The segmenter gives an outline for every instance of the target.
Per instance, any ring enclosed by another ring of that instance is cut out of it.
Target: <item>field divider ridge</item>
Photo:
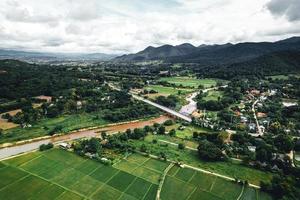
[[[159,184],[157,191],[156,198],[156,200],[160,200],[160,195],[164,181],[166,176],[168,172],[174,165],[174,163],[170,163],[170,164],[164,171],[162,175],[162,177]]]

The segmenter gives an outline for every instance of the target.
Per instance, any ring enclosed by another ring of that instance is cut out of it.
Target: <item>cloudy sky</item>
[[[189,42],[195,45],[219,43],[251,41],[273,41],[300,34],[300,0],[21,0],[0,0],[0,48],[53,52],[93,52],[116,53],[127,53],[139,51],[150,45],[157,46],[164,44],[176,45],[182,43]]]

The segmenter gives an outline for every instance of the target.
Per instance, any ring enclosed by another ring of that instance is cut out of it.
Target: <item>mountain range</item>
[[[40,52],[22,51],[14,50],[0,49],[0,59],[15,59],[24,61],[35,62],[45,62],[66,61],[107,61],[116,57],[117,55],[108,54],[100,53],[54,53]]]
[[[270,53],[282,51],[300,51],[300,37],[294,37],[275,42],[249,42],[234,44],[229,43],[220,45],[201,45],[196,47],[191,44],[187,43],[175,46],[169,45],[165,45],[158,47],[153,47],[151,46],[135,54],[124,55],[115,58],[112,60],[119,62],[134,62],[141,61],[158,60],[162,60],[168,62],[191,63],[197,63],[205,65],[210,65],[229,64],[248,61]]]

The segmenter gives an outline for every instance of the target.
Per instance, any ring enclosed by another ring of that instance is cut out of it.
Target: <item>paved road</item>
[[[256,115],[255,106],[258,102],[260,100],[256,100],[252,105],[252,110],[256,124],[257,128],[257,134],[258,136],[262,136],[263,134],[261,130],[261,127],[260,126]]]
[[[198,102],[194,101],[194,98],[199,94],[199,92],[195,92],[193,93],[186,98],[186,99],[189,103],[186,105],[182,106],[182,107],[179,112],[180,113],[184,115],[189,116],[195,111],[197,110],[197,103]],[[220,88],[224,88],[228,87],[228,85],[224,85],[224,86],[210,88],[204,89],[203,88],[202,92],[205,93],[212,90],[216,90]]]
[[[186,99],[189,103],[186,105],[182,106],[182,107],[179,112],[180,113],[187,116],[191,115],[196,109],[197,111],[197,103],[198,102],[194,101],[194,98],[199,94],[199,92],[195,92],[193,93],[186,98]]]

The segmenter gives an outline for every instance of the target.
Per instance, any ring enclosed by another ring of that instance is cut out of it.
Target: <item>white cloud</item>
[[[261,41],[265,40],[272,41],[299,34],[300,30],[295,28],[298,24],[296,11],[297,5],[291,4],[285,4],[281,7],[277,4],[280,0],[202,0],[109,0],[90,0],[86,1],[80,0],[24,0],[20,1],[0,0],[0,48],[23,48],[31,50],[61,52],[90,52],[123,53],[136,52],[150,45],[156,46],[164,44],[178,44],[188,42],[198,45],[205,43],[220,43],[250,41]],[[297,0],[284,0],[288,2]]]

